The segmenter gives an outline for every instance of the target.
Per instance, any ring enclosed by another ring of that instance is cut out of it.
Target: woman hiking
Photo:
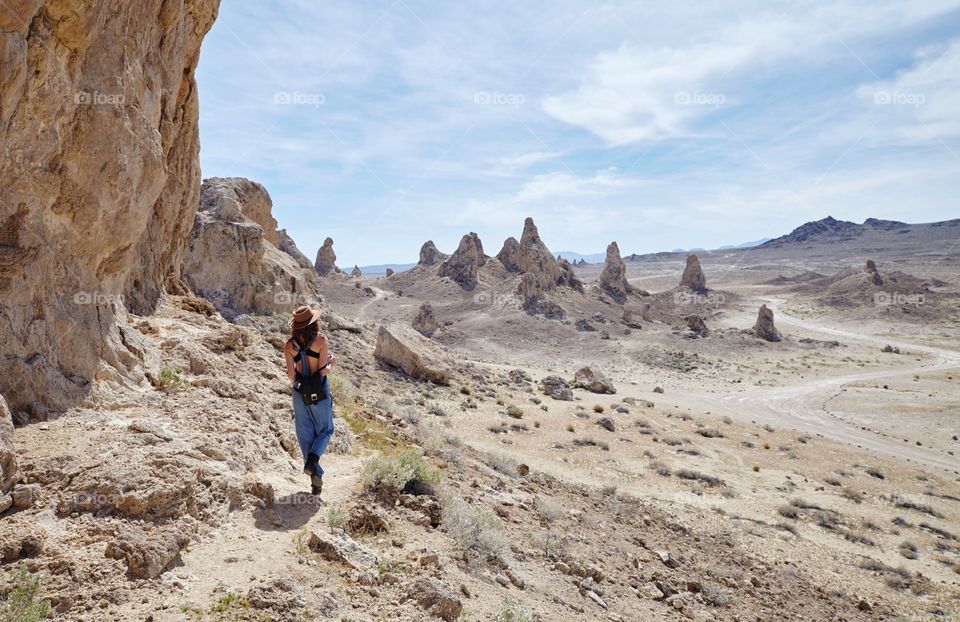
[[[321,495],[324,471],[318,463],[334,433],[332,398],[329,391],[327,376],[336,358],[329,352],[328,339],[320,332],[318,323],[320,311],[301,305],[294,312],[288,324],[292,337],[285,344],[284,353],[288,377],[293,384],[293,403],[296,434],[304,459],[304,473],[311,477],[311,490],[313,495]]]

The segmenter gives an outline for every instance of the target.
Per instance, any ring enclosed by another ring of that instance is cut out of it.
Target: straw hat
[[[305,305],[301,305],[293,313],[288,323],[288,328],[293,331],[301,330],[318,321],[322,312],[317,309],[312,309]]]

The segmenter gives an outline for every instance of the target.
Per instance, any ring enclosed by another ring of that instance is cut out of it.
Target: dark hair
[[[314,322],[299,330],[296,329],[292,331],[292,335],[295,340],[299,341],[300,344],[309,345],[315,339],[319,332],[319,327],[317,322]]]

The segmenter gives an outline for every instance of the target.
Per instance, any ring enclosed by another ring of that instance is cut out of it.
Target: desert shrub
[[[533,619],[527,610],[518,602],[510,598],[505,598],[501,610],[494,619],[497,622],[531,622]]]
[[[659,461],[654,461],[650,463],[649,462],[648,467],[659,475],[667,477],[671,475],[671,468],[663,462]]]
[[[698,434],[706,438],[723,438],[724,434],[720,430],[712,428],[701,428],[694,431]]]
[[[363,480],[367,490],[373,492],[379,492],[395,495],[401,493],[423,494],[432,492],[433,486],[439,481],[440,473],[428,465],[419,449],[412,448],[398,452],[391,456],[379,456],[369,459],[364,466]]]
[[[914,510],[938,518],[943,518],[943,516],[929,505],[917,503],[898,495],[894,499],[894,505],[899,508]]]
[[[674,437],[664,437],[660,441],[669,446],[675,446],[682,445],[685,441],[681,439]]]
[[[155,383],[156,388],[163,390],[172,390],[180,388],[187,384],[187,380],[183,376],[183,369],[179,368],[164,367],[160,370]]]
[[[523,409],[515,405],[509,405],[506,410],[507,415],[513,418],[518,419],[522,418],[524,413]]]
[[[858,504],[862,503],[865,497],[859,492],[848,487],[843,489],[842,493],[841,493],[843,497],[852,501]]]
[[[30,573],[26,567],[22,565],[12,571],[11,576],[13,586],[0,607],[0,611],[4,622],[38,622],[46,618],[50,611],[50,602],[46,600],[37,600],[37,593],[40,588],[40,578]]]
[[[918,553],[918,549],[917,545],[909,541],[905,541],[900,544],[899,549],[899,553],[904,557],[908,559],[915,560],[919,557]]]
[[[550,500],[542,496],[537,496],[535,503],[535,510],[542,520],[551,523],[555,521],[561,516],[562,510],[561,508]]]
[[[716,486],[724,484],[723,480],[714,476],[690,469],[683,468],[675,472],[676,477],[683,479],[699,481],[709,486]]]
[[[572,433],[575,432],[575,427],[573,423],[567,423],[565,427],[567,431]]]
[[[595,404],[592,409],[596,413],[603,413],[605,409],[603,405],[599,404]]]
[[[792,505],[783,505],[778,508],[778,513],[782,516],[792,519],[798,519],[800,516],[800,512],[798,508]]]
[[[770,425],[769,424],[765,424],[763,427],[764,430],[768,432],[774,432],[774,428]]]
[[[498,472],[509,477],[518,477],[517,467],[517,463],[514,459],[499,453],[488,453],[482,456],[483,462]]]
[[[472,506],[449,492],[443,492],[440,497],[443,508],[443,530],[450,536],[458,550],[465,555],[472,553],[478,554],[487,559],[499,558],[506,545],[499,531],[499,521],[493,513],[486,509]]]
[[[349,519],[349,514],[339,506],[334,505],[329,508],[327,514],[327,522],[331,529],[342,529],[347,523]]]
[[[828,485],[829,485],[837,487],[841,486],[843,484],[838,479],[830,477],[829,477],[824,480]]]
[[[885,480],[885,476],[879,468],[871,467],[866,469],[867,474],[873,477],[881,480]]]
[[[753,466],[752,464],[752,469],[754,472],[758,472],[760,471],[760,467],[758,464],[754,464]]]
[[[733,421],[729,416],[723,416],[721,420],[724,424],[728,425],[732,425]]]

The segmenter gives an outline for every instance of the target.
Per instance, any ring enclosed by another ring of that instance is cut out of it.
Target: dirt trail
[[[880,452],[929,467],[956,473],[960,472],[960,460],[943,452],[923,447],[848,423],[825,409],[825,403],[844,386],[853,382],[875,381],[951,369],[960,369],[960,352],[848,331],[795,318],[783,312],[778,305],[782,300],[770,298],[762,298],[775,311],[778,323],[844,339],[897,347],[904,351],[924,353],[927,357],[895,369],[847,374],[832,377],[809,379],[795,385],[749,389],[717,398],[694,394],[686,396],[685,401],[702,404],[704,400],[710,400],[725,414],[741,420],[751,420],[795,429],[807,433],[818,434],[870,450]]]

